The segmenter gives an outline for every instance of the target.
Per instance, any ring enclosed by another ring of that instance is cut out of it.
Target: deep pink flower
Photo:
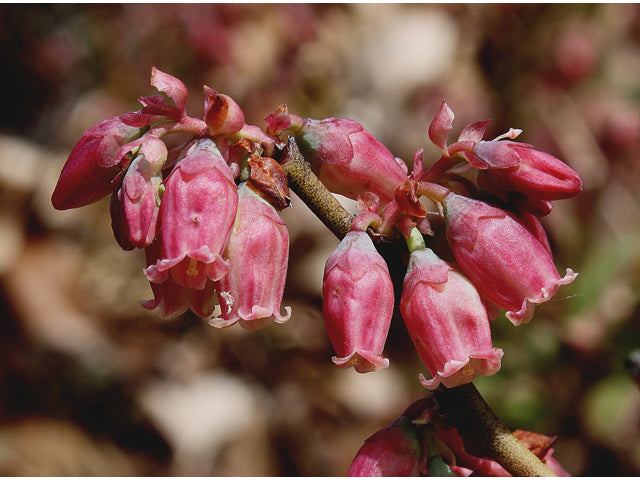
[[[230,262],[230,271],[216,283],[221,311],[221,315],[210,323],[217,327],[225,327],[238,322],[245,328],[253,330],[264,327],[273,321],[283,323],[289,319],[291,312],[291,307],[285,307],[286,315],[281,315],[280,308],[286,279],[289,244],[289,238],[286,226],[273,207],[255,193],[244,183],[238,189],[239,204],[235,223],[223,257]]]
[[[214,311],[217,302],[217,298],[214,287],[214,283],[208,278],[203,289],[196,290],[177,284],[170,275],[163,283],[150,283],[151,288],[154,295],[154,299],[141,301],[143,307],[151,310],[157,308],[159,316],[166,319],[173,318],[185,313],[189,309],[197,315],[204,318],[209,317]],[[145,248],[145,253],[148,266],[156,263],[160,255],[161,247],[159,242],[155,242]]]
[[[421,357],[433,378],[426,380],[421,375],[421,381],[426,388],[435,389],[441,383],[450,388],[472,381],[477,374],[492,375],[500,369],[503,351],[492,346],[489,320],[486,309],[474,285],[450,265],[441,259],[430,249],[420,249],[412,252],[404,282],[400,306],[400,310],[410,335]]]
[[[582,181],[579,175],[566,164],[552,155],[533,149],[531,145],[512,141],[500,140],[502,141],[482,141],[475,144],[471,152],[466,155],[472,165],[482,169],[488,169],[482,175],[492,177],[492,184],[498,184],[504,192],[515,191],[535,200],[554,200],[570,198],[582,192]]]
[[[328,118],[323,120],[305,119],[287,112],[286,106],[282,105],[265,119],[269,125],[267,132],[276,134],[288,129],[294,132],[302,153],[310,162],[314,172],[330,191],[355,199],[363,192],[373,192],[378,196],[382,205],[393,199],[396,188],[407,178],[408,167],[402,160],[398,159],[379,141],[359,123],[347,118]]]
[[[391,477],[420,476],[420,462],[422,449],[417,430],[408,418],[403,415],[390,425],[377,432],[367,439],[357,453],[347,473],[348,477]]]
[[[142,144],[138,154],[129,167],[118,192],[113,196],[111,205],[112,223],[114,234],[120,245],[126,250],[136,247],[143,248],[149,245],[154,239],[156,235],[156,228],[160,202],[162,177],[161,172],[162,167],[167,157],[167,148],[163,141],[155,137],[148,137]]]
[[[119,155],[120,148],[140,136],[140,129],[127,125],[121,121],[120,117],[114,117],[103,121],[86,131],[71,152],[62,170],[51,199],[54,207],[59,210],[74,208],[84,206],[101,199],[116,190],[120,185],[129,161],[124,155]]]
[[[455,194],[450,192],[442,201],[446,223],[446,234],[457,263],[465,274],[482,294],[495,304],[507,311],[507,317],[516,325],[529,321],[533,314],[533,304],[547,301],[555,294],[559,286],[571,283],[578,275],[568,268],[565,277],[560,277],[546,246],[542,244],[530,230],[511,214],[484,202]]]
[[[214,142],[207,138],[203,138],[187,149],[184,157],[179,160],[167,179],[160,209],[162,251],[159,260],[145,270],[146,277],[153,283],[161,283],[167,280],[170,273],[176,283],[197,290],[205,288],[206,279],[218,280],[228,272],[229,264],[221,255],[228,241],[235,218],[238,200],[237,191],[230,169],[221,156]]]
[[[344,238],[326,262],[323,283],[323,316],[327,332],[337,356],[332,361],[341,367],[354,366],[357,372],[364,373],[388,367],[389,361],[381,356],[388,332],[393,311],[394,297],[393,287],[386,262],[376,250],[367,233],[360,231],[351,231]]]
[[[350,119],[329,118],[324,120],[305,119],[299,138],[302,149],[309,148],[313,154],[310,158],[313,167],[318,173],[319,179],[333,192],[355,199],[363,192],[372,192],[378,195],[382,204],[386,203],[394,198],[395,190],[407,177],[407,166],[398,159],[380,142],[359,123]]]

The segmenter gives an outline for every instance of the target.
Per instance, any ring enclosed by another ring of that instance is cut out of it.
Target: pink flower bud
[[[333,192],[355,199],[363,192],[372,192],[378,195],[382,204],[392,200],[396,189],[407,177],[407,166],[400,160],[395,158],[391,152],[357,122],[350,119],[341,119],[329,118],[324,120],[305,119],[302,129],[297,133],[302,151],[309,150],[312,154],[307,156],[320,180]]]
[[[388,367],[389,361],[381,356],[388,332],[393,311],[394,295],[392,283],[386,262],[376,250],[370,238],[364,231],[350,231],[325,263],[323,290],[323,316],[329,337],[337,356],[332,359],[340,367],[354,366],[357,372],[364,373]]]
[[[555,294],[559,286],[571,283],[578,275],[568,268],[564,277],[560,277],[546,246],[542,244],[530,230],[512,215],[498,208],[481,201],[450,193],[442,201],[446,223],[446,234],[457,263],[480,292],[492,302],[507,311],[507,317],[516,325],[529,321],[533,314],[533,304],[547,301]]]
[[[235,223],[224,254],[231,266],[229,272],[215,284],[219,298],[221,313],[218,318],[211,321],[212,326],[225,327],[238,322],[245,328],[252,330],[264,327],[272,322],[283,323],[290,319],[291,307],[285,307],[286,315],[281,315],[280,308],[286,279],[289,243],[288,231],[273,207],[255,193],[245,183],[238,188],[239,203]]]
[[[122,146],[132,141],[140,135],[140,128],[129,126],[122,122],[118,116],[103,121],[86,131],[71,152],[61,172],[58,182],[52,195],[52,202],[55,209],[62,210],[84,206],[101,199],[116,190],[119,186],[125,171],[126,164],[129,161],[118,153]]]
[[[392,424],[377,432],[367,439],[357,453],[347,473],[348,477],[393,477],[420,476],[421,443],[418,437],[418,433],[416,428],[407,417],[401,416]]]
[[[156,227],[160,202],[160,194],[162,178],[161,169],[167,157],[167,149],[163,141],[155,137],[147,137],[140,148],[140,153],[132,162],[122,182],[122,186],[115,196],[112,205],[112,226],[118,243],[126,250],[134,247],[143,248],[149,245],[154,239],[156,235]]]
[[[474,156],[483,164],[480,168],[488,168],[487,175],[495,178],[494,183],[498,183],[506,191],[514,191],[536,200],[554,200],[570,198],[576,195],[582,191],[582,181],[579,175],[565,163],[553,156],[533,149],[530,145],[511,141],[488,141],[475,143],[472,151]]]
[[[226,95],[218,93],[206,85],[204,88],[205,95],[205,110],[204,119],[210,131],[211,135],[227,134],[239,131],[245,124],[245,116],[238,104],[230,97]]]
[[[161,233],[161,243],[162,249],[160,259],[144,271],[147,277],[152,283],[161,283],[167,280],[170,273],[177,284],[198,290],[204,289],[207,278],[217,281],[228,272],[229,264],[221,256],[229,238],[236,214],[238,200],[237,191],[230,169],[221,156],[214,142],[207,138],[202,138],[187,150],[185,156],[179,160],[167,179],[160,209]]]
[[[476,289],[471,282],[429,249],[420,249],[412,252],[404,282],[400,306],[400,310],[410,335],[422,359],[433,377],[428,381],[421,376],[421,381],[426,388],[435,389],[441,383],[450,388],[472,381],[477,374],[492,375],[500,369],[503,350],[492,347],[490,327],[486,309]]]
[[[211,316],[217,303],[217,298],[214,287],[214,283],[208,279],[203,289],[199,290],[195,290],[178,284],[169,276],[163,283],[149,283],[154,294],[154,299],[141,301],[143,307],[151,310],[157,308],[161,318],[174,318],[184,313],[190,308],[197,316],[205,318]],[[155,242],[145,249],[145,253],[147,261],[147,265],[152,265],[157,262],[161,249],[159,242]]]

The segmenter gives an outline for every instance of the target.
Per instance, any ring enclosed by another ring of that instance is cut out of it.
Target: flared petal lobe
[[[404,282],[400,306],[400,311],[415,346],[433,378],[429,380],[421,378],[422,383],[429,389],[435,389],[441,383],[450,388],[472,381],[477,374],[492,375],[500,369],[503,351],[492,346],[490,327],[486,309],[479,294],[471,282],[447,263],[439,258],[429,249],[420,249],[412,252]]]
[[[166,319],[174,318],[185,313],[189,309],[198,316],[204,318],[212,315],[217,304],[217,297],[212,280],[207,280],[203,289],[195,290],[178,284],[169,276],[163,283],[150,283],[154,299],[141,301],[142,307],[152,310],[157,308],[159,316]],[[160,255],[161,247],[157,241],[145,248],[147,265],[152,265],[156,263]]]
[[[377,370],[388,366],[388,360],[381,356],[388,332],[393,311],[394,299],[393,287],[386,263],[377,251],[366,232],[352,231],[347,234],[338,247],[326,262],[323,283],[323,317],[329,338],[337,355],[333,360],[338,366],[345,367],[354,366],[357,372],[363,373]]]

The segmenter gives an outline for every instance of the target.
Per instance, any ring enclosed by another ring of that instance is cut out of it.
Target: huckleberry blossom
[[[566,164],[552,155],[535,150],[531,145],[505,140],[497,141],[482,141],[475,144],[471,152],[467,152],[467,157],[477,168],[486,169],[482,175],[493,177],[496,183],[500,185],[503,192],[514,191],[536,200],[552,200],[565,199],[573,197],[582,191],[582,181],[579,175]]]
[[[171,275],[177,284],[194,289],[203,289],[208,278],[217,281],[224,276],[230,268],[228,262],[222,258],[222,253],[227,244],[236,215],[238,201],[237,188],[229,168],[212,140],[208,138],[201,138],[188,148],[183,158],[179,159],[166,181],[160,209],[161,228],[160,232],[161,252],[159,260],[144,271],[147,277],[152,283],[162,283]]]
[[[486,309],[476,289],[471,282],[449,264],[439,258],[431,249],[416,249],[411,253],[403,287],[400,305],[400,311],[415,346],[433,378],[427,380],[421,376],[421,381],[426,388],[435,389],[441,383],[450,388],[472,381],[477,374],[492,375],[500,369],[503,350],[492,347],[490,327]]]
[[[395,156],[379,141],[358,122],[347,118],[329,118],[322,120],[306,119],[277,110],[266,119],[272,130],[277,132],[289,128],[293,130],[301,150],[310,163],[314,172],[330,191],[354,199],[364,192],[372,192],[378,196],[382,205],[394,198],[395,189],[409,176],[406,164]]]
[[[287,270],[289,243],[289,238],[286,226],[273,207],[254,192],[247,184],[243,182],[238,189],[239,202],[235,223],[223,256],[231,264],[228,273],[220,280],[215,283],[219,298],[221,312],[218,318],[212,319],[211,324],[217,327],[225,327],[238,322],[245,328],[251,330],[261,328],[273,322],[284,323],[290,318],[291,307],[285,307],[286,314],[280,314],[280,307],[284,290]]]
[[[123,180],[121,188],[113,195],[111,204],[112,224],[114,234],[119,244],[126,250],[136,247],[143,248],[152,243],[156,236],[156,228],[160,203],[161,191],[165,188],[161,185],[162,179],[161,170],[167,157],[167,148],[163,141],[155,137],[147,137],[140,147],[139,153],[131,163]]]
[[[393,286],[386,263],[376,250],[368,234],[361,231],[351,231],[344,238],[326,262],[323,280],[323,316],[328,336],[337,355],[332,361],[342,367],[354,366],[357,372],[364,373],[388,367],[389,361],[381,356],[388,332],[393,311],[394,299]]]
[[[420,476],[420,461],[422,453],[422,448],[417,429],[406,416],[402,415],[390,425],[377,432],[367,439],[357,453],[347,473],[351,477],[393,477]]]
[[[103,121],[86,131],[71,152],[63,168],[52,196],[52,203],[55,208],[61,210],[84,206],[101,199],[114,191],[119,187],[126,170],[129,159],[124,156],[118,156],[121,147],[131,142],[140,136],[141,132],[140,128],[127,125],[121,121],[120,117],[114,117]]]
[[[578,275],[568,268],[564,277],[560,277],[547,247],[540,242],[532,232],[515,217],[505,211],[481,201],[455,194],[450,192],[442,201],[446,225],[446,236],[457,263],[465,274],[485,297],[508,312],[507,316],[515,325],[528,322],[533,314],[534,304],[547,301],[555,294],[559,286],[571,283]]]
[[[333,192],[355,199],[363,192],[372,192],[379,196],[381,203],[386,203],[392,199],[396,189],[407,177],[407,166],[394,156],[391,152],[360,124],[354,120],[330,118],[321,121],[306,119],[301,129],[299,139],[302,149],[308,148],[312,152],[311,159],[312,166],[317,169],[319,179]]]

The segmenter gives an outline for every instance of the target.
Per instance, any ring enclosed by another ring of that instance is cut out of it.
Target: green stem
[[[486,403],[473,384],[469,383],[458,387],[435,392],[439,405],[451,418],[451,422],[458,430],[460,434],[480,451],[481,455],[495,460],[514,476],[556,476],[553,472],[511,433]],[[287,175],[290,187],[340,240],[349,232],[353,218],[318,179],[300,153],[294,139],[290,137],[289,142],[284,151],[281,165]]]

